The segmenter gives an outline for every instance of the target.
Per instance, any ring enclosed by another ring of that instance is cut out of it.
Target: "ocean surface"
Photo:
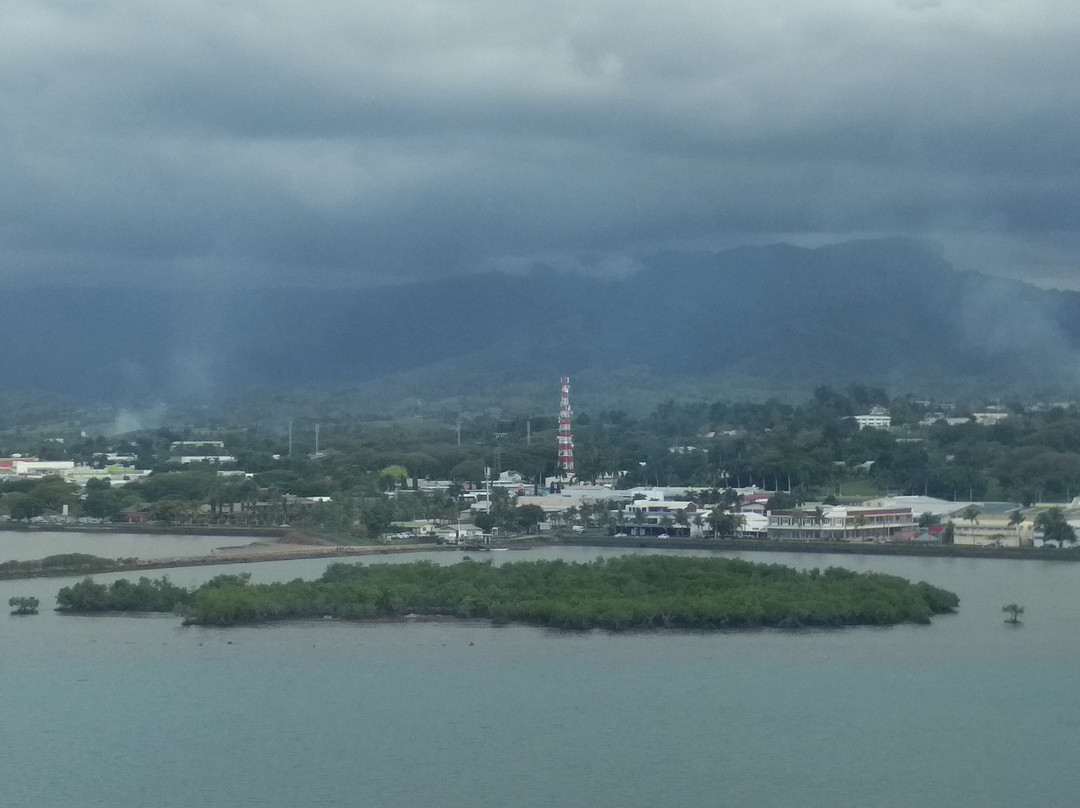
[[[960,612],[925,626],[817,631],[572,633],[471,622],[298,623],[239,629],[185,628],[173,617],[65,617],[49,610],[63,579],[0,582],[0,598],[36,594],[45,608],[37,617],[0,617],[0,688],[2,801],[5,806],[269,806],[491,807],[520,806],[859,806],[1077,806],[1080,801],[1080,567],[1071,563],[739,553],[740,557],[803,568],[832,565],[879,570],[947,587],[961,595]],[[188,584],[240,568],[263,580],[318,576],[327,561],[307,560],[167,571],[172,580]],[[490,554],[495,563],[537,558],[591,559],[602,553],[585,547]],[[1027,607],[1022,626],[1005,625],[1000,607],[1015,600]],[[459,554],[436,553],[436,563],[456,563]],[[416,556],[374,558],[370,563],[398,563]]]
[[[22,561],[40,559],[50,555],[79,552],[106,558],[138,557],[145,559],[175,558],[210,554],[217,548],[251,543],[256,539],[240,536],[225,537],[200,535],[115,533],[95,531],[20,531],[2,530],[0,534],[0,561],[15,560]]]

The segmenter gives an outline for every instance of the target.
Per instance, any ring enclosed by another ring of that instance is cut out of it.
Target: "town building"
[[[857,415],[853,416],[858,425],[860,430],[870,428],[887,430],[891,428],[891,415],[887,409],[880,407],[873,407],[868,414]]]
[[[793,509],[771,511],[768,515],[767,537],[773,540],[806,541],[845,541],[850,542],[910,540],[915,534],[915,526],[911,509],[907,507],[883,508],[820,505]]]

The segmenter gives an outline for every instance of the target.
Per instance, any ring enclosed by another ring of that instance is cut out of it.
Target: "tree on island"
[[[33,615],[38,613],[39,599],[31,596],[16,596],[9,599],[9,606],[13,607],[11,614],[16,615]]]
[[[1017,603],[1011,603],[1002,607],[1002,612],[1007,613],[1010,615],[1005,622],[1012,624],[1016,624],[1020,622],[1019,616],[1024,613],[1024,607],[1016,604]]]

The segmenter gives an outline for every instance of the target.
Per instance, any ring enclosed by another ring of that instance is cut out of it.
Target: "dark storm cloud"
[[[1080,84],[1077,16],[1066,2],[979,0],[928,2],[719,3],[499,2],[185,2],[157,4],[110,0],[97,3],[12,1],[0,9],[0,273],[14,281],[56,278],[91,283],[367,283],[486,268],[522,269],[537,261],[592,271],[632,267],[634,251],[684,244],[721,246],[786,238],[801,242],[883,233],[932,236],[959,265],[1074,287],[1080,210],[1077,142]]]

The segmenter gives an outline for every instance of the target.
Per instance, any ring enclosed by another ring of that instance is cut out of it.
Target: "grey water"
[[[250,543],[251,538],[176,534],[151,534],[117,533],[98,531],[16,531],[0,530],[0,561],[13,560],[22,561],[40,559],[50,555],[72,553],[85,553],[104,558],[122,558],[165,559],[209,554],[219,547]]]
[[[951,588],[961,596],[960,611],[928,625],[819,631],[571,633],[470,622],[299,623],[234,629],[183,628],[175,617],[69,616],[0,617],[3,804],[9,806],[400,806],[641,806],[726,804],[742,806],[1073,806],[1080,802],[1080,566],[1069,563],[740,553],[742,557],[801,568],[834,565],[883,571]],[[259,580],[313,577],[326,568],[326,559],[167,571],[173,581],[189,584],[242,568]],[[63,579],[0,582],[0,603],[15,594],[35,594],[48,607]],[[490,554],[495,563],[547,557],[587,560],[601,553],[584,547]],[[1000,607],[1015,600],[1027,607],[1022,626],[1006,626]],[[455,563],[459,554],[427,555],[437,563]],[[365,563],[398,563],[415,557],[365,559]]]

